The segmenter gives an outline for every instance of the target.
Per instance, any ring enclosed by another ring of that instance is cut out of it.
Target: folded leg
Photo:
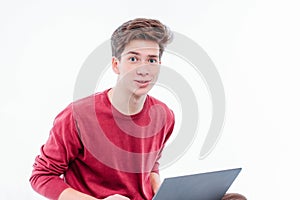
[[[243,196],[243,195],[236,193],[227,193],[227,195],[226,193],[222,199],[223,200],[247,200],[246,197]]]

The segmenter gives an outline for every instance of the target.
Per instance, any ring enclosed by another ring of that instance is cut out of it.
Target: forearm
[[[150,176],[150,180],[153,192],[155,193],[157,192],[159,188],[161,183],[160,180],[160,175],[154,172],[151,172]]]
[[[30,179],[30,182],[32,187],[36,192],[49,199],[58,199],[59,195],[66,189],[70,187],[58,176],[50,175],[49,176],[47,171],[36,167]]]
[[[59,200],[97,200],[97,198],[95,198],[86,194],[82,193],[71,188],[68,188],[64,190],[60,195],[58,199]]]
[[[59,197],[58,200],[130,200],[129,198],[122,195],[116,194],[109,196],[103,199],[98,199],[88,195],[75,190],[71,188],[68,188],[64,190]]]

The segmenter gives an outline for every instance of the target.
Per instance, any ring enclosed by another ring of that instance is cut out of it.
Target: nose
[[[137,75],[144,76],[150,75],[149,74],[149,69],[148,68],[150,67],[148,67],[144,65],[144,66],[137,67],[136,71]]]

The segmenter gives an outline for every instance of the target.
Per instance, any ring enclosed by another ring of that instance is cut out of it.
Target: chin
[[[138,88],[132,93],[136,96],[143,96],[148,94],[152,87],[150,88],[146,87],[148,88]]]

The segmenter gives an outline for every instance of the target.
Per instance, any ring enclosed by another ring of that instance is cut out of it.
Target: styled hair
[[[159,46],[159,60],[161,58],[166,46],[171,42],[173,38],[173,34],[168,27],[163,24],[159,21],[154,19],[138,18],[126,22],[116,29],[113,33],[111,37],[111,41],[112,55],[113,56],[119,59],[124,50],[126,45],[133,40],[148,40],[156,42]]]

